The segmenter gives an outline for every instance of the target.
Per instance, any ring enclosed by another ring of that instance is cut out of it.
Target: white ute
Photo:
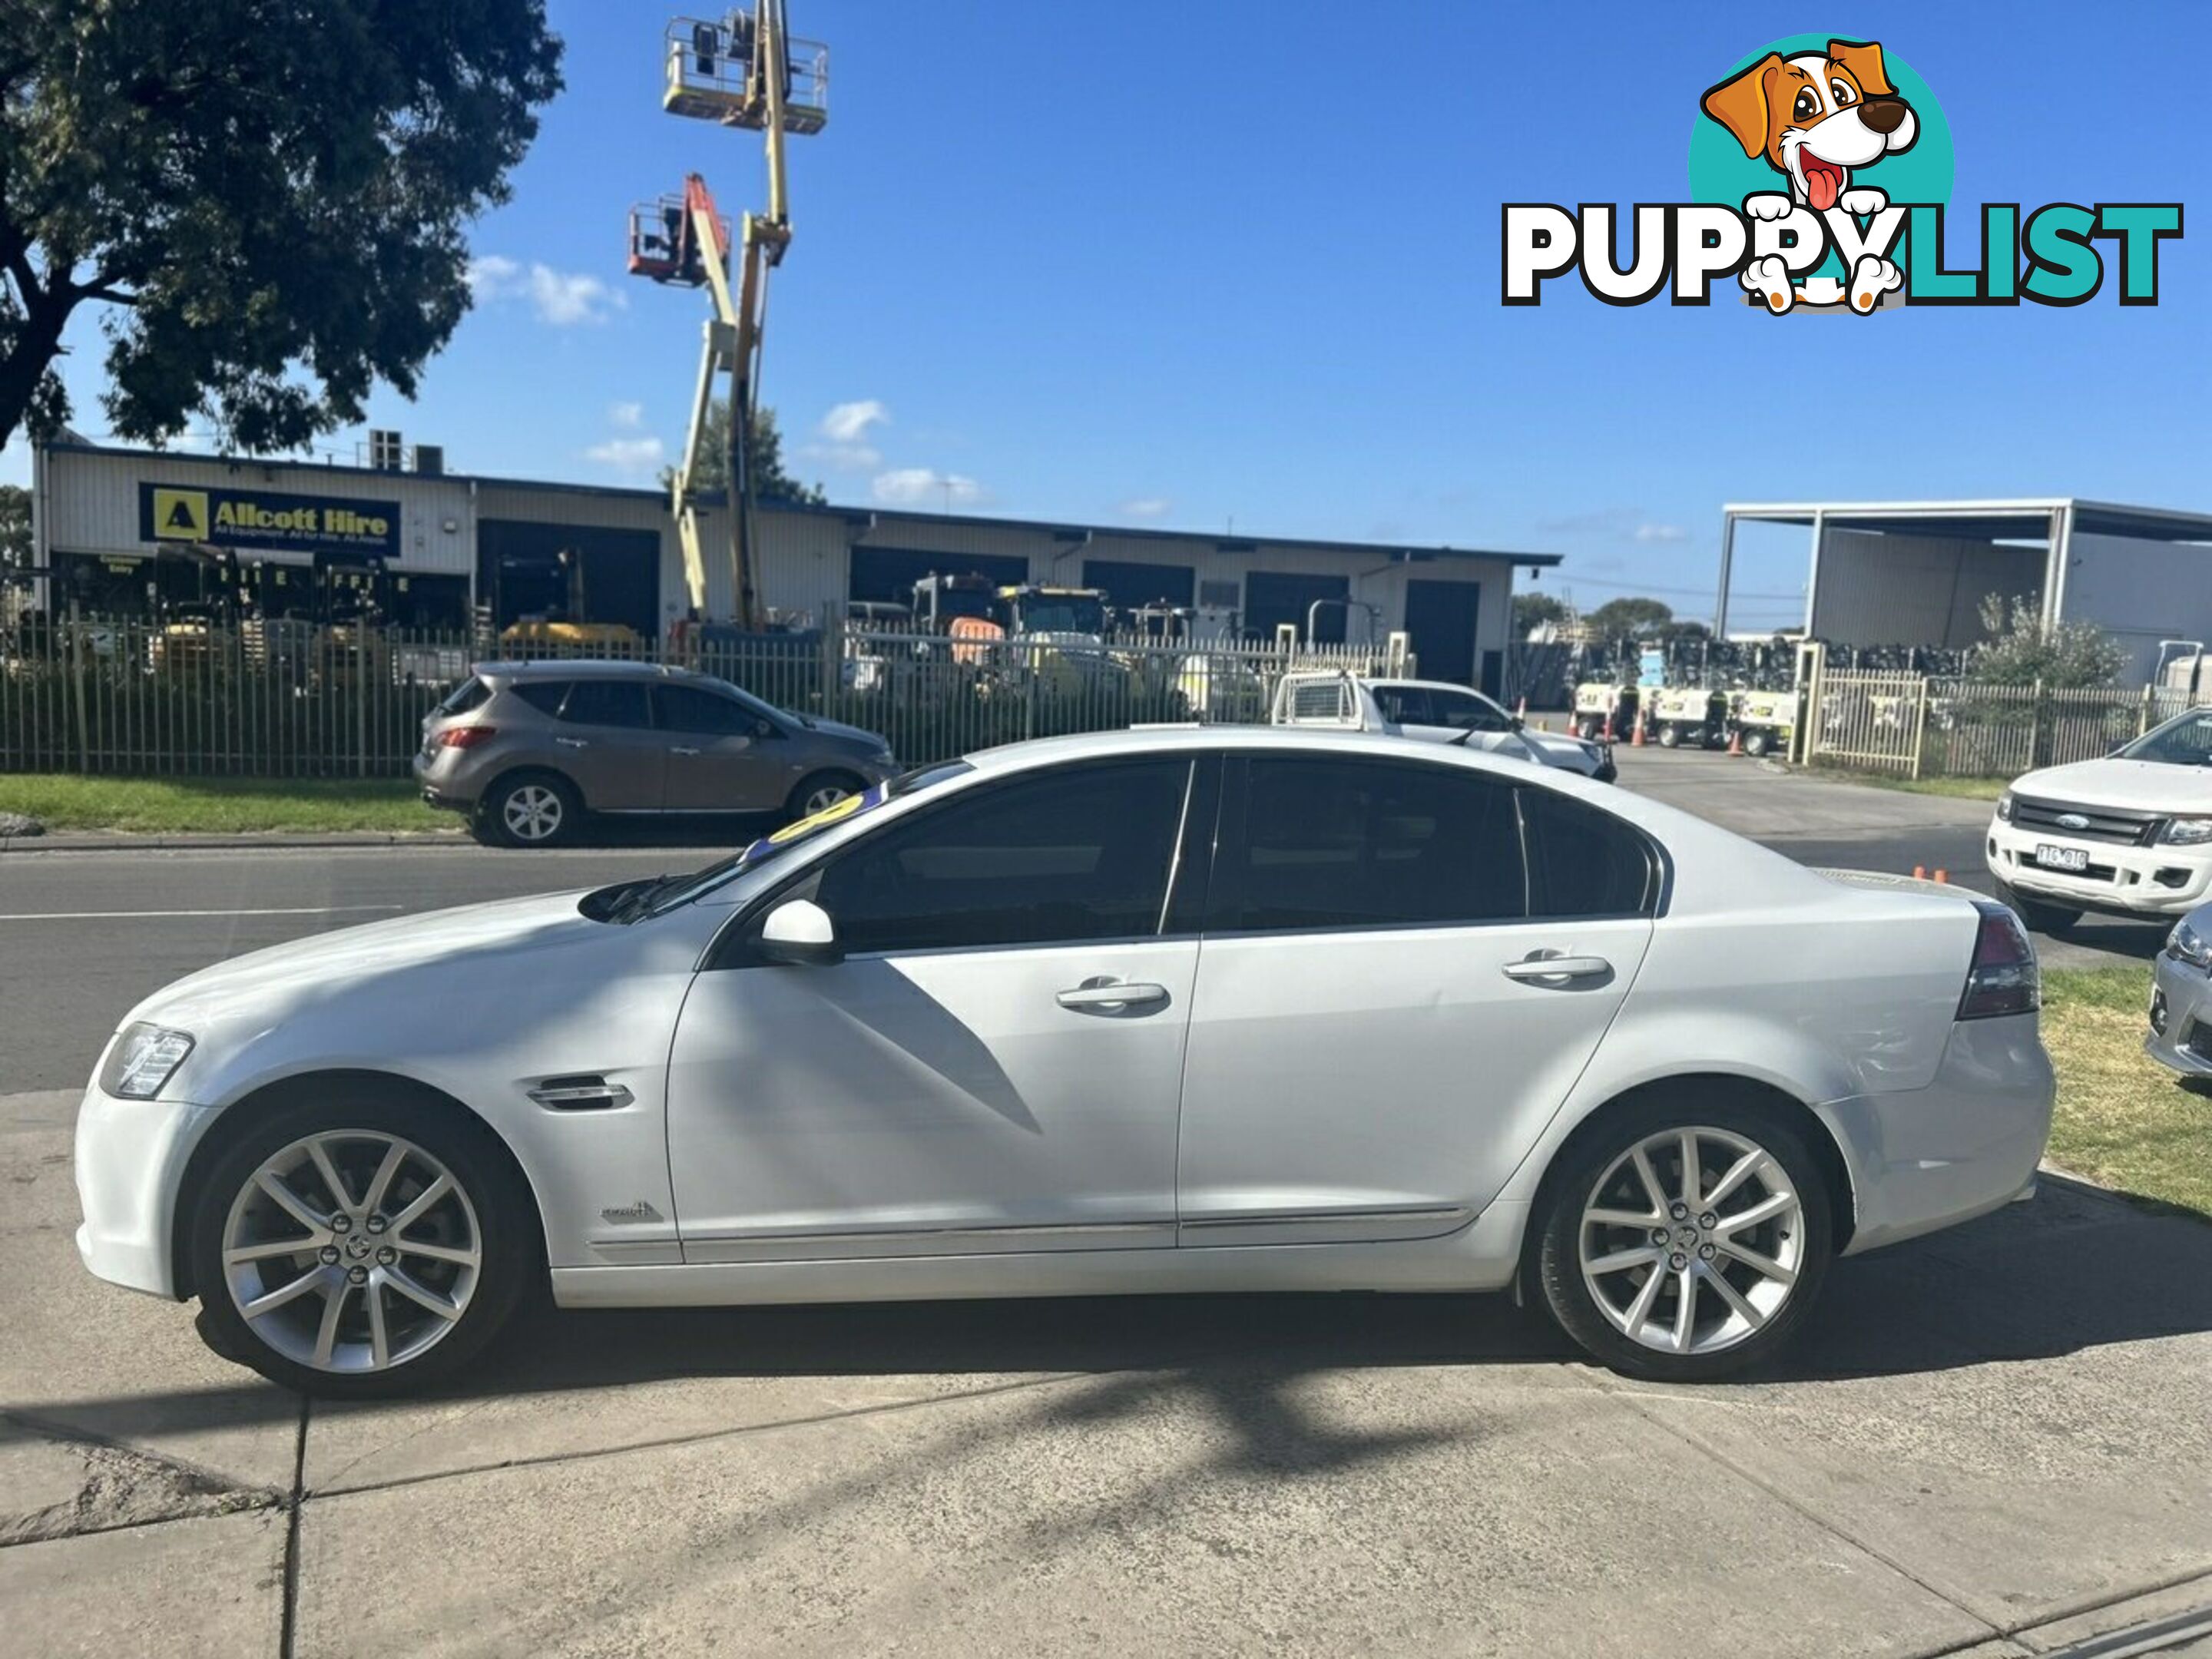
[[[2212,705],[2190,710],[2100,759],[2030,772],[2015,781],[1998,801],[1987,837],[1986,860],[2003,896],[2033,929],[2044,932],[2069,925],[2087,910],[2154,921],[2178,918],[2212,897]]]
[[[1529,731],[1524,722],[1484,694],[1450,683],[1397,678],[1370,678],[1335,672],[1286,674],[1278,685],[1269,720],[1272,725],[1317,729],[1356,730],[1427,741],[1450,743],[1506,757],[1560,769],[1605,782],[1613,781],[1618,771],[1607,746],[1569,734]]]

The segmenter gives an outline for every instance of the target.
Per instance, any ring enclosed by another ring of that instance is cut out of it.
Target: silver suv
[[[478,838],[506,847],[546,847],[573,839],[586,814],[812,814],[898,770],[885,738],[860,728],[781,711],[717,678],[676,667],[618,662],[483,663],[427,717],[413,769],[428,803],[466,813]]]

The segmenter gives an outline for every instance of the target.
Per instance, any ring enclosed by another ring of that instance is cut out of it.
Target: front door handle
[[[670,749],[670,753],[675,756],[695,757],[700,753],[700,749],[692,746],[675,745]]]
[[[555,740],[557,745],[578,749],[588,746],[588,740],[568,737],[556,737]]]
[[[1503,964],[1501,970],[1508,978],[1523,981],[1540,981],[1547,980],[1590,978],[1612,974],[1612,965],[1607,959],[1597,957],[1548,956],[1536,957]]]
[[[1086,980],[1078,987],[1060,991],[1055,998],[1060,1006],[1081,1012],[1110,1012],[1163,1005],[1170,999],[1167,988],[1156,983],[1125,981],[1103,977]]]

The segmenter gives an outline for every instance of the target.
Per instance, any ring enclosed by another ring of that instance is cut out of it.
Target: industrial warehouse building
[[[2212,641],[2212,515],[2063,498],[1990,501],[1732,504],[1725,507],[1717,632],[1727,630],[1733,557],[1740,524],[1804,526],[1811,538],[1804,629],[1835,647],[1928,646],[1959,651],[1985,638],[1979,610],[1987,595],[2033,602],[2045,623],[2089,622],[2102,627],[2128,650],[2122,680],[2141,684],[2154,677],[2166,644]]]
[[[131,616],[191,597],[210,550],[253,568],[258,601],[274,614],[337,583],[374,581],[382,613],[398,626],[442,629],[544,618],[620,624],[656,638],[690,610],[678,537],[665,493],[447,474],[437,451],[418,450],[413,470],[155,453],[59,441],[33,451],[33,520],[40,604]],[[1377,641],[1405,631],[1424,675],[1498,689],[1504,675],[1514,571],[1557,565],[1559,556],[1103,527],[859,507],[775,505],[759,510],[756,586],[772,615],[798,626],[834,624],[854,601],[908,602],[916,580],[935,574],[1101,588],[1121,611],[1158,603],[1226,613],[1244,636],[1271,640],[1285,623],[1323,643]],[[726,524],[706,514],[709,618],[731,615]]]

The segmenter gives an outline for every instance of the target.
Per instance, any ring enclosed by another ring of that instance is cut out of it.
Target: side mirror
[[[844,959],[830,916],[811,900],[793,899],[778,905],[764,918],[757,938],[757,952],[767,961],[790,965],[832,966]]]

